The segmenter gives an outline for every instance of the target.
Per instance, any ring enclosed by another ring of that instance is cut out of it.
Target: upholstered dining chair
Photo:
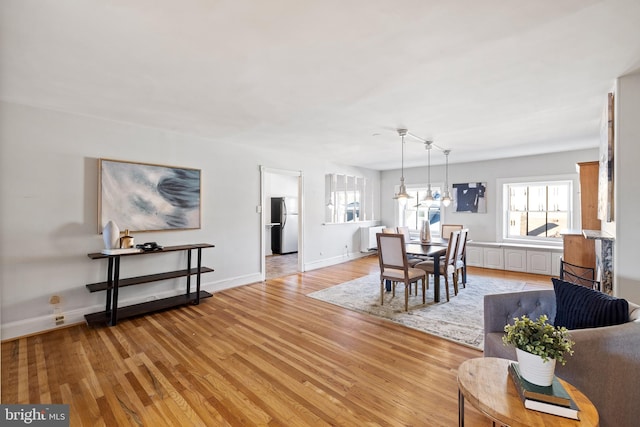
[[[463,229],[463,225],[455,224],[443,224],[441,228],[441,238],[445,239],[449,239],[450,234],[454,231],[459,231]]]
[[[398,226],[397,228],[396,226],[397,233],[402,234],[404,235],[404,239],[405,243],[409,243],[411,239],[410,234],[409,227],[405,226]],[[411,255],[409,256],[408,257],[408,262],[411,267],[412,267],[419,262],[424,261],[425,259],[421,257]],[[416,286],[417,288],[417,283]]]
[[[463,272],[466,267],[465,255],[468,232],[470,230],[463,228],[460,232],[456,248],[455,261],[455,265],[454,282],[456,287],[458,286],[460,277],[464,279],[465,275],[464,276]],[[462,286],[466,288],[466,284],[464,280],[462,280]]]
[[[450,301],[449,286],[449,274],[451,274],[454,287],[454,295],[457,295],[458,291],[457,283],[455,281],[455,273],[456,269],[455,265],[457,244],[460,235],[460,231],[453,231],[450,236],[445,256],[440,262],[439,271],[440,275],[444,276],[447,301]],[[427,281],[429,274],[435,274],[434,262],[432,260],[421,262],[415,265],[415,269],[420,269],[425,271],[427,275]]]
[[[395,293],[396,284],[402,282],[405,286],[405,311],[408,311],[408,298],[411,284],[416,282],[416,289],[418,280],[422,282],[423,305],[426,300],[426,275],[424,270],[410,267],[407,259],[404,235],[400,234],[377,233],[378,254],[380,269],[380,301],[382,306],[384,303],[385,285],[384,284],[385,280],[391,281],[392,285],[393,297]]]
[[[409,227],[405,226],[398,226],[397,228],[396,226],[397,232],[397,233],[402,234],[404,235],[405,243],[408,243],[410,240],[410,234]]]
[[[397,234],[397,229],[394,227],[387,227],[382,229],[382,233],[389,234]]]

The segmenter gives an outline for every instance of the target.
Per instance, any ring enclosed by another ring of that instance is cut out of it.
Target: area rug
[[[433,303],[433,277],[427,291],[426,304],[422,304],[421,286],[419,286],[419,296],[409,295],[409,312],[404,312],[404,285],[398,284],[395,297],[389,292],[385,293],[384,305],[380,306],[380,289],[379,274],[373,274],[308,294],[307,296],[337,305],[344,308],[376,316],[474,348],[483,350],[483,295],[514,292],[522,290],[525,286],[525,282],[481,277],[468,277],[466,288],[460,287],[458,295],[454,297],[452,289],[449,303],[446,299],[443,280],[441,280],[441,297],[439,303]]]

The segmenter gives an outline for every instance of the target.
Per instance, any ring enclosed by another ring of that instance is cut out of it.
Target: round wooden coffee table
[[[520,426],[527,427],[550,426],[558,427],[569,426],[599,426],[599,418],[597,410],[588,398],[572,385],[561,379],[561,383],[566,389],[579,408],[579,421],[536,411],[525,408],[508,373],[508,366],[512,361],[506,359],[492,358],[475,358],[463,362],[458,369],[459,409],[459,426],[464,426],[464,405],[465,399],[477,409],[495,422],[508,426]]]

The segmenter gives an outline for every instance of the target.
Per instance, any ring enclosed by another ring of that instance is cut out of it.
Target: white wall
[[[614,245],[614,291],[617,296],[627,299],[636,303],[640,303],[640,273],[638,269],[638,258],[640,235],[640,200],[638,188],[640,177],[640,71],[618,78],[616,90],[615,127],[616,139],[614,159],[615,183],[615,224],[607,224],[605,229],[610,232],[615,232],[616,239]]]
[[[305,210],[305,270],[344,261],[359,255],[358,234],[360,223],[324,227],[324,191],[325,173],[338,173],[365,175],[379,191],[380,172],[337,165],[289,153],[285,156],[208,139],[140,126],[7,103],[1,103],[0,150],[1,201],[0,210],[1,299],[2,339],[47,329],[53,327],[52,307],[47,303],[52,295],[61,295],[67,323],[83,321],[83,314],[104,309],[104,292],[89,294],[84,284],[106,280],[106,261],[91,261],[86,254],[99,251],[103,246],[97,227],[97,158],[109,158],[202,169],[202,228],[198,230],[133,234],[137,242],[154,241],[164,245],[207,242],[215,244],[216,248],[203,251],[203,264],[216,270],[203,276],[203,288],[212,291],[256,281],[260,276],[260,215],[256,209],[260,202],[260,164],[272,168],[302,170],[304,178]],[[184,268],[186,257],[182,252],[122,260],[122,277]],[[185,279],[121,289],[121,301],[126,304],[182,291]]]
[[[500,192],[496,185],[499,180],[504,179],[565,175],[571,175],[577,180],[576,163],[586,161],[593,161],[598,160],[598,148],[592,149],[543,155],[523,157],[449,165],[449,183],[480,182],[487,182],[487,214],[459,213],[452,212],[452,207],[445,208],[442,221],[446,223],[463,224],[469,228],[469,238],[478,241],[500,241],[500,235],[498,231],[497,210]],[[381,195],[381,215],[382,223],[389,225],[395,225],[395,202],[392,198],[400,178],[400,170],[382,172]],[[426,167],[405,169],[405,181],[407,185],[414,184],[425,184],[427,174]],[[432,183],[444,181],[444,166],[432,166],[431,171]],[[578,185],[574,185],[574,205],[579,209]],[[578,229],[580,224],[575,224]]]
[[[101,237],[97,232],[97,158],[109,158],[197,168],[202,169],[202,230],[134,234],[137,242],[156,241],[165,245],[204,242],[214,243],[217,247],[203,252],[204,265],[214,268],[216,272],[203,275],[203,289],[214,291],[259,280],[260,267],[260,215],[255,211],[260,202],[260,164],[272,168],[302,170],[304,179],[305,211],[305,271],[359,257],[359,224],[324,225],[325,173],[341,173],[366,176],[381,196],[375,203],[375,210],[384,224],[393,225],[394,213],[392,196],[399,179],[399,171],[377,172],[310,159],[288,152],[286,156],[157,129],[1,102],[0,151],[1,202],[0,207],[0,303],[3,339],[54,327],[49,298],[55,294],[63,297],[62,307],[69,323],[83,320],[83,314],[104,309],[104,293],[89,294],[84,284],[105,280],[106,262],[89,260],[85,254],[102,249]],[[599,152],[595,149],[544,156],[450,165],[450,182],[487,181],[489,202],[487,214],[448,214],[444,221],[463,223],[471,228],[471,238],[480,241],[496,239],[495,208],[496,180],[500,178],[575,173],[575,162],[597,160]],[[639,125],[636,112],[640,110],[640,78],[637,74],[619,79],[618,117],[632,117],[619,126],[616,159],[616,194],[636,194]],[[635,259],[638,224],[638,199],[617,196],[616,201],[617,228],[628,230],[626,235],[618,234],[616,244],[616,282],[621,295],[640,302]],[[144,262],[123,262],[123,276],[182,268],[186,258],[182,253],[146,257]],[[183,290],[182,280],[122,289],[122,302],[130,303]],[[405,169],[406,183],[425,183],[426,168]],[[444,176],[443,165],[431,168],[433,182]]]

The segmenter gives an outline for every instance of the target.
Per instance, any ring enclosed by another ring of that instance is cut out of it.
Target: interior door
[[[279,276],[267,277],[267,270],[274,271],[270,268],[275,258],[293,257],[294,271],[285,271],[282,275],[303,271],[304,226],[303,201],[303,176],[301,171],[276,169],[260,166],[261,176],[260,184],[261,196],[261,204],[257,210],[261,214],[261,229],[262,233],[261,244],[261,273],[262,280]],[[289,243],[291,247],[291,254],[280,257],[272,256],[269,246],[271,241],[271,233],[279,231],[271,223],[271,197],[284,197],[294,200],[287,204],[288,211],[297,213],[294,218],[287,218],[287,227],[297,228],[297,233],[293,233],[298,241]],[[270,260],[269,267],[266,260]]]

